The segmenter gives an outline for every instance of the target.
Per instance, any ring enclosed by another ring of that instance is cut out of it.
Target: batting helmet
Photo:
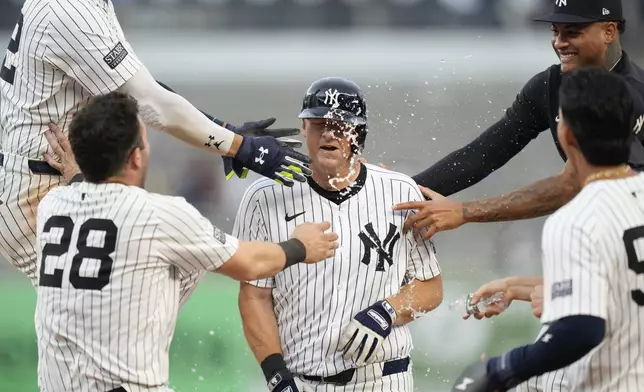
[[[315,81],[309,87],[303,100],[302,109],[298,117],[304,119],[319,118],[330,119],[344,122],[356,126],[357,135],[356,140],[357,148],[355,152],[359,152],[364,148],[367,132],[367,110],[365,100],[360,87],[355,83],[347,79],[339,77],[327,77]]]

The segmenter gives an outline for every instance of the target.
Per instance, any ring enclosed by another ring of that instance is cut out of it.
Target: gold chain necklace
[[[629,165],[621,165],[618,167],[597,172],[596,172],[588,176],[584,182],[584,186],[588,184],[589,182],[601,179],[606,179],[615,177],[619,177],[630,173],[631,169]]]

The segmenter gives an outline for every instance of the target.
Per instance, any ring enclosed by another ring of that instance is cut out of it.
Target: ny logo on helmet
[[[329,89],[325,91],[325,95],[324,104],[329,105],[333,108],[339,106],[338,97],[339,99],[340,92],[336,89]]]
[[[265,161],[263,159],[265,155],[266,154],[270,151],[263,146],[258,149],[258,150],[260,153],[259,157],[257,157],[255,158],[255,162],[261,164],[259,165],[263,165]]]
[[[366,265],[370,265],[372,249],[373,251],[374,249],[378,257],[378,262],[376,266],[376,271],[385,271],[384,264],[386,261],[390,267],[393,263],[393,249],[400,237],[400,233],[397,231],[397,227],[390,223],[387,235],[383,243],[379,238],[374,231],[372,223],[368,223],[364,227],[363,231],[360,232],[359,236],[365,248],[365,252],[362,258],[361,262]]]
[[[567,6],[567,0],[555,0],[555,4],[559,7],[562,7]]]

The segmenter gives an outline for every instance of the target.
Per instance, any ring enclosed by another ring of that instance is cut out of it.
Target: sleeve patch
[[[112,69],[114,69],[128,56],[128,52],[121,42],[118,42],[115,46],[103,59],[108,66]]]
[[[572,295],[572,280],[571,279],[567,280],[553,283],[551,291],[551,299],[553,300],[559,297],[564,297]]]

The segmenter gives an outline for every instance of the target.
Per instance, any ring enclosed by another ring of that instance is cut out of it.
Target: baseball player
[[[331,221],[331,229],[340,235],[340,246],[334,257],[309,268],[294,267],[273,277],[240,284],[239,304],[246,338],[262,370],[271,392],[305,391],[414,391],[410,355],[412,343],[408,324],[420,314],[436,308],[442,302],[442,282],[434,248],[430,241],[418,241],[410,234],[401,234],[402,225],[409,212],[392,212],[392,203],[422,199],[417,185],[407,176],[359,162],[357,156],[363,149],[367,132],[367,110],[363,95],[356,84],[346,79],[331,77],[314,81],[306,92],[301,113],[303,132],[312,162],[308,184],[297,184],[292,188],[283,188],[263,180],[255,181],[245,193],[236,216],[233,233],[241,239],[279,241],[299,222]]]
[[[562,158],[567,160],[555,134],[559,120],[557,92],[561,83],[561,75],[583,66],[600,66],[624,78],[628,83],[636,103],[631,128],[633,134],[629,162],[631,166],[640,169],[644,168],[644,149],[642,145],[644,122],[644,70],[634,63],[620,45],[620,36],[625,30],[621,0],[552,0],[553,12],[536,20],[551,23],[553,49],[561,62],[533,76],[518,94],[514,102],[499,120],[469,144],[447,156],[423,172],[412,177],[418,184],[433,189],[432,201],[405,204],[396,208],[414,208],[420,211],[407,222],[406,227],[428,228],[427,239],[439,231],[454,229],[468,222],[494,222],[533,218],[549,214],[570,200],[580,189],[569,164],[558,174],[501,196],[463,203],[443,198],[474,185],[505,164],[544,131],[550,129],[556,146]]]
[[[112,92],[95,98],[76,114],[70,125],[69,144],[63,135],[59,149],[71,149],[86,180],[53,189],[40,202],[37,220],[38,289],[35,320],[38,343],[38,383],[41,392],[78,391],[88,392],[125,391],[168,391],[169,349],[178,312],[205,271],[220,273],[237,280],[266,278],[299,262],[313,263],[333,256],[338,236],[327,231],[330,222],[306,223],[290,229],[279,243],[241,241],[218,230],[184,199],[150,193],[143,189],[150,152],[146,128],[140,117],[136,101],[121,92]]]
[[[582,69],[564,77],[560,94],[560,122],[558,126],[558,139],[578,179],[581,193],[546,220],[542,241],[544,280],[544,301],[541,321],[548,328],[535,343],[515,349],[501,356],[471,365],[456,381],[452,391],[505,391],[530,377],[567,366],[567,380],[571,391],[614,391],[641,390],[644,362],[640,354],[644,348],[642,325],[644,321],[644,281],[640,258],[644,251],[644,174],[636,172],[628,165],[629,139],[632,133],[631,117],[633,101],[626,82],[622,78],[600,69]]]
[[[124,36],[110,0],[27,0],[23,5],[19,19],[12,33],[0,70],[0,208],[0,249],[16,267],[36,283],[35,240],[37,205],[47,191],[64,181],[61,173],[51,166],[56,162],[43,135],[51,123],[66,131],[72,118],[93,96],[117,90],[123,91],[136,98],[141,106],[141,116],[147,123],[196,147],[226,156],[224,164],[252,170],[290,186],[295,181],[305,181],[301,173],[309,173],[305,166],[309,159],[269,136],[247,137],[239,136],[249,131],[255,135],[271,135],[266,129],[275,119],[247,123],[240,127],[231,126],[210,116],[211,121],[184,99],[159,85],[138,58]],[[299,130],[280,129],[276,136],[295,134]]]

